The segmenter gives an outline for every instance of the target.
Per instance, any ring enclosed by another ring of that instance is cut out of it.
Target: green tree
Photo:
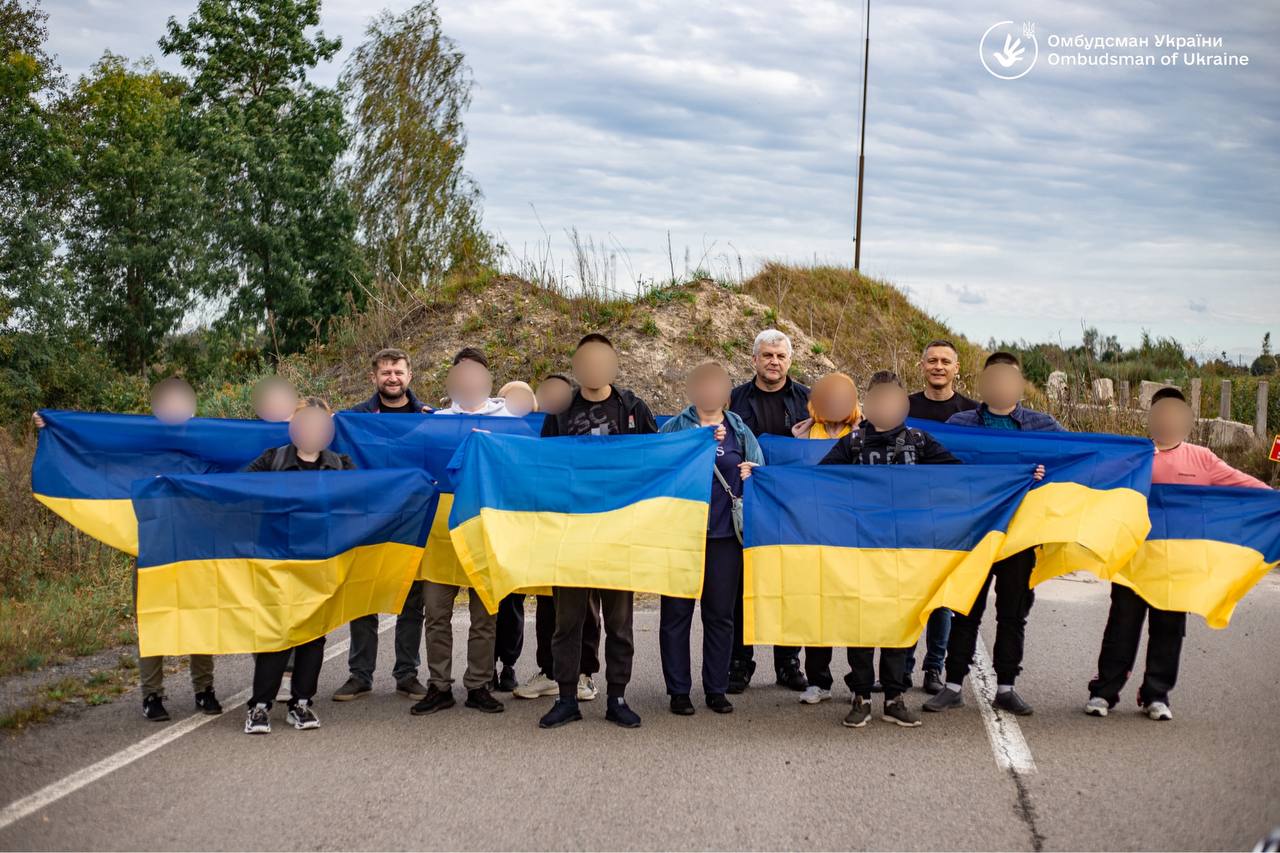
[[[337,162],[350,141],[339,92],[307,82],[308,70],[336,55],[341,42],[309,31],[319,23],[319,0],[201,0],[184,27],[171,17],[160,45],[166,54],[176,55],[192,76],[185,98],[184,140],[201,157],[206,193],[216,214],[220,242],[237,267],[238,282],[225,292],[230,297],[223,321],[255,331],[266,328],[274,352],[297,350],[326,329],[328,320],[358,298],[357,279],[361,272],[353,205],[339,181]]]
[[[1276,357],[1272,354],[1270,332],[1266,332],[1263,337],[1260,355],[1251,363],[1250,373],[1255,376],[1261,376],[1274,374],[1280,366]]]
[[[376,272],[418,281],[433,278],[462,265],[492,260],[492,245],[481,229],[481,194],[476,183],[462,170],[467,140],[462,119],[470,102],[471,79],[460,48],[443,33],[434,0],[423,0],[399,16],[384,11],[372,20],[366,32],[367,40],[354,51],[342,76],[356,130],[354,160],[349,176],[367,251]]]

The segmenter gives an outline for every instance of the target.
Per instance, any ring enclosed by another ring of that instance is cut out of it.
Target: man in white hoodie
[[[424,587],[426,652],[429,675],[427,695],[410,709],[413,715],[426,715],[450,708],[456,704],[452,691],[452,666],[453,650],[452,619],[454,602],[461,587],[425,580]],[[468,694],[464,706],[488,713],[502,712],[505,706],[491,694],[490,688],[494,673],[494,653],[496,634],[496,616],[488,613],[473,589],[469,594],[470,627],[468,637],[467,668],[462,679]],[[437,415],[457,414],[510,416],[502,400],[491,398],[492,380],[484,354],[475,348],[465,348],[456,355],[445,383],[451,406],[436,411]]]

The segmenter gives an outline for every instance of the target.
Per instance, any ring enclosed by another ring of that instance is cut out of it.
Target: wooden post
[[[1190,380],[1189,397],[1189,402],[1195,419],[1200,419],[1201,405],[1202,381],[1200,377],[1195,377]]]
[[[1231,407],[1231,403],[1232,389],[1230,380],[1224,379],[1221,384],[1220,398],[1219,417],[1224,420],[1229,420],[1232,412]]]
[[[1126,380],[1119,380],[1118,401],[1120,408],[1125,409],[1129,408],[1130,403],[1129,388],[1129,382]]]
[[[1257,394],[1257,405],[1255,419],[1255,435],[1261,440],[1267,439],[1268,397],[1269,384],[1267,380],[1259,380]]]

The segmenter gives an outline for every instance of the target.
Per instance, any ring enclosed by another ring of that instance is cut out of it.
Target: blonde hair
[[[822,377],[813,385],[807,409],[809,414],[816,423],[854,427],[862,421],[862,413],[857,386],[853,379],[845,373],[835,372]],[[817,413],[817,408],[814,403],[815,398],[820,399],[832,393],[837,387],[846,387],[852,394],[852,409],[845,418],[837,421],[824,421]]]
[[[536,395],[533,389],[529,383],[518,380],[514,380],[508,382],[502,386],[497,395],[497,397],[505,399],[512,390],[523,390],[528,392],[533,398],[533,412],[538,412],[538,403]]]

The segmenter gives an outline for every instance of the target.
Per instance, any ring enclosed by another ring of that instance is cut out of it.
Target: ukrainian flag
[[[1003,549],[1009,524],[1032,482],[1032,466],[940,465],[898,466],[766,466],[757,468],[746,482],[744,594],[744,642],[781,645],[905,647],[914,644],[933,609],[941,606],[967,613],[991,567]]]
[[[469,580],[491,613],[506,594],[523,588],[553,586],[619,589],[696,599],[701,593],[712,469],[716,444],[709,430],[692,430],[666,435],[557,437],[547,439],[476,432],[461,446],[454,467],[456,491],[449,523],[452,540]]]
[[[420,562],[437,497],[428,475],[421,470],[387,469],[372,471],[322,471],[151,477],[135,482],[132,499],[138,522],[138,611],[139,653],[144,655],[249,653],[286,649],[321,636],[359,616],[384,612],[399,613]]]
[[[1150,487],[1153,448],[1149,439],[1108,434],[1004,431],[910,420],[909,425],[933,434],[944,446],[965,463],[1012,465],[1044,464],[1046,477],[1032,487],[1011,523],[1000,555],[1001,559],[1030,548],[1039,548],[1032,584],[1075,570],[1086,569],[1106,580],[1133,556],[1151,528],[1145,499]],[[769,465],[815,465],[835,442],[828,440],[802,440],[762,435],[761,446]]]
[[[1212,629],[1226,628],[1236,604],[1259,580],[1280,563],[1280,493],[1264,489],[1162,485],[1152,485],[1149,506],[1152,528],[1149,536],[1132,560],[1113,575],[1112,582],[1128,586],[1155,608],[1201,614]]]
[[[126,553],[138,554],[137,523],[130,498],[132,481],[158,474],[196,474],[239,471],[267,448],[288,443],[287,424],[197,418],[180,425],[168,425],[150,416],[79,413],[41,409],[46,426],[38,432],[38,443],[31,476],[34,497],[82,532]]]

